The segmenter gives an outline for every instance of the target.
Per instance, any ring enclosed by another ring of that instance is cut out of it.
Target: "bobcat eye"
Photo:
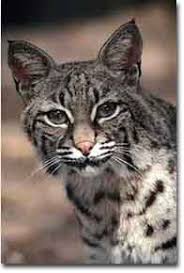
[[[111,116],[115,116],[113,114],[117,111],[117,113],[118,115],[118,113],[117,109],[118,111],[119,107],[116,103],[112,102],[108,102],[106,103],[105,103],[98,107],[97,113],[97,117],[100,118],[106,118]]]
[[[61,125],[67,122],[67,117],[64,111],[58,110],[52,110],[48,112],[45,117],[47,122],[51,124],[52,125]]]

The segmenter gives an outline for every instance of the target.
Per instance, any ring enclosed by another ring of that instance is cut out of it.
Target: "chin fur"
[[[97,167],[87,166],[84,168],[80,169],[76,169],[76,170],[79,174],[80,175],[84,177],[93,177],[97,176],[101,174],[103,170],[103,168]]]

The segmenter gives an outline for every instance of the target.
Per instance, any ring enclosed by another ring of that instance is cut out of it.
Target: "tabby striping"
[[[62,180],[65,186],[67,196],[73,203],[81,234],[81,238],[87,248],[88,257],[85,263],[114,264],[175,264],[177,260],[176,194],[176,109],[171,104],[144,91],[140,84],[143,43],[140,32],[134,20],[121,26],[107,41],[101,49],[96,59],[91,61],[67,63],[59,65],[44,51],[25,41],[10,41],[8,60],[17,89],[25,104],[25,109],[22,118],[24,129],[30,140],[34,145],[46,171]]]

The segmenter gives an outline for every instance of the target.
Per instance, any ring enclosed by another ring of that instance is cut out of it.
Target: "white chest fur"
[[[122,262],[129,263],[131,259],[132,263],[162,263],[164,259],[170,260],[176,259],[176,254],[172,247],[166,247],[163,251],[161,246],[171,240],[176,236],[176,172],[169,173],[165,165],[166,164],[156,163],[152,167],[145,175],[139,186],[135,199],[131,201],[127,201],[123,202],[120,211],[120,224],[118,232],[119,245],[112,250],[113,261],[116,263]],[[121,188],[122,194],[124,191],[124,186],[122,182]]]

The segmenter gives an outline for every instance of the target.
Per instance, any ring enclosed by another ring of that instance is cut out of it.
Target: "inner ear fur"
[[[48,77],[51,70],[55,65],[55,63],[51,57],[44,51],[36,46],[26,41],[14,40],[16,41],[9,41],[8,56],[8,64],[11,70],[13,78],[15,82],[17,91],[19,92],[22,97],[24,101],[28,100],[34,95],[32,91],[32,87],[42,80]]]
[[[143,43],[141,35],[139,29],[136,24],[134,19],[125,24],[121,25],[109,38],[99,51],[98,58],[99,61],[110,70],[114,71],[118,71],[131,68],[133,65],[137,64],[140,70],[141,59],[143,47]]]

